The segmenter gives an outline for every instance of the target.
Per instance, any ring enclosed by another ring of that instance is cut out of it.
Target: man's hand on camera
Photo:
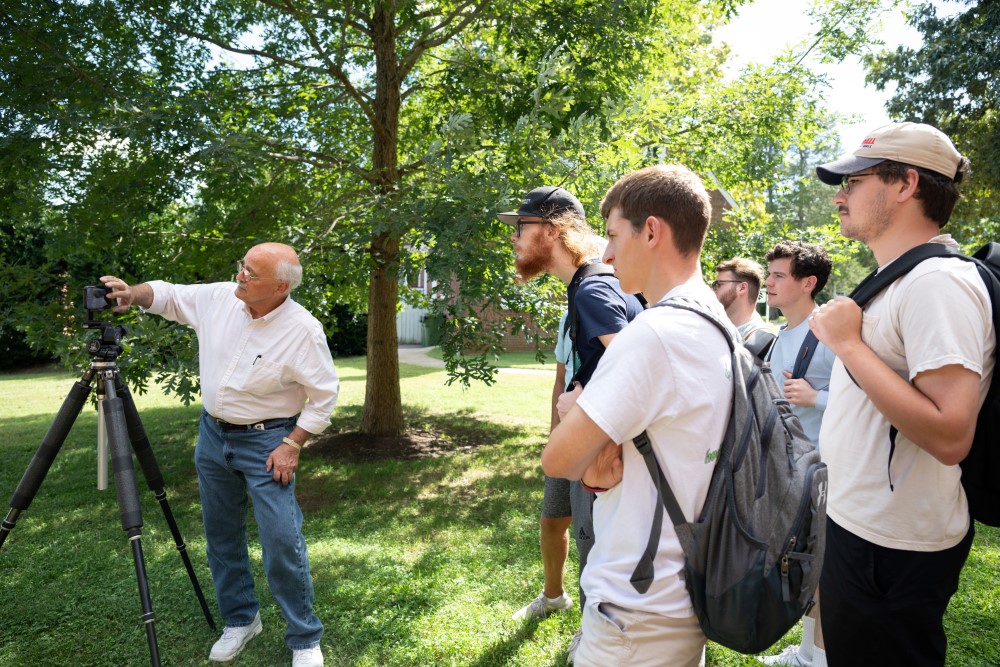
[[[117,299],[117,305],[112,309],[116,314],[128,310],[130,306],[135,305],[146,308],[152,305],[153,293],[151,288],[145,283],[133,286],[129,286],[126,282],[114,276],[103,276],[99,279],[109,291],[106,297],[110,299]]]

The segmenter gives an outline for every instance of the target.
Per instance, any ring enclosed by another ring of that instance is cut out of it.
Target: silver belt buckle
[[[252,425],[255,430],[261,430],[261,431],[265,430],[264,422],[260,422]]]

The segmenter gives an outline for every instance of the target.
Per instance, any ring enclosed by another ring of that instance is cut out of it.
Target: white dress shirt
[[[154,297],[147,311],[192,327],[198,336],[201,388],[204,408],[210,415],[235,424],[248,424],[270,419],[289,417],[301,412],[297,425],[310,433],[320,433],[330,425],[329,417],[336,403],[339,382],[322,327],[308,311],[289,297],[275,310],[257,319],[253,319],[246,304],[235,296],[236,283],[218,283],[202,285],[176,285],[161,281],[150,281]]]

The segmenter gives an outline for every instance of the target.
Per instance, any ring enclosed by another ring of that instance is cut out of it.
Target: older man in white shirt
[[[118,298],[118,313],[133,305],[193,328],[198,336],[203,411],[195,454],[209,561],[221,614],[227,627],[210,652],[210,661],[231,662],[262,628],[248,553],[246,521],[248,501],[252,499],[269,587],[287,622],[285,641],[293,653],[292,667],[314,667],[324,664],[320,647],[323,625],[312,612],[313,592],[306,545],[302,532],[302,514],[294,494],[294,476],[302,446],[311,435],[325,430],[337,398],[339,382],[321,325],[309,312],[290,298],[290,292],[301,283],[302,270],[294,249],[279,243],[265,243],[252,247],[237,264],[236,284],[173,285],[159,280],[132,286],[113,276],[101,277],[112,298]]]

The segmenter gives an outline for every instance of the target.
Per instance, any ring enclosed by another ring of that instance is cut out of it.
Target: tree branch
[[[362,169],[348,160],[300,147],[290,146],[273,139],[261,138],[262,144],[275,150],[266,154],[272,157],[302,163],[324,168],[337,167],[350,171],[373,185],[377,182],[377,178],[367,170]]]
[[[59,51],[53,46],[39,37],[31,31],[23,27],[7,12],[3,12],[0,16],[6,18],[16,29],[45,50],[51,53],[60,60],[71,70],[81,78],[89,82],[113,99],[121,99],[122,95],[114,87],[100,80],[85,70],[67,55]],[[137,110],[133,104],[132,110]]]
[[[322,68],[291,60],[275,54],[256,49],[250,49],[238,48],[211,36],[188,28],[154,12],[152,16],[166,25],[180,33],[216,46],[225,51],[241,55],[248,55],[266,59],[292,67],[301,71],[324,72]]]
[[[326,21],[332,24],[340,25],[346,28],[353,28],[367,35],[371,35],[369,28],[364,24],[350,19],[351,14],[357,14],[363,21],[370,22],[370,17],[362,11],[358,10],[356,10],[352,4],[345,8],[343,17],[330,14],[323,14],[318,12],[296,9],[292,10],[296,13],[306,15],[318,20]],[[275,9],[284,10],[291,10],[285,3],[279,4],[271,0],[258,0],[261,4]]]
[[[399,79],[402,81],[414,67],[423,53],[428,49],[444,43],[463,30],[490,5],[491,0],[465,0],[436,25],[426,31],[415,41],[413,46],[403,59],[399,69]]]

